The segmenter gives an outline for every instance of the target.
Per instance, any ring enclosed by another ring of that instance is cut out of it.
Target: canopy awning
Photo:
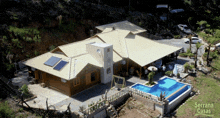
[[[183,47],[177,47],[169,45],[159,43],[143,37],[141,36],[136,36],[135,39],[126,39],[127,47],[129,55],[129,58],[138,64],[142,67],[151,63],[168,55],[181,49]]]

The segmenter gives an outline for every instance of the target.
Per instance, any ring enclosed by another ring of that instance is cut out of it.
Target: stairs
[[[106,109],[107,113],[107,115],[111,118],[117,118],[117,112],[114,107],[114,106],[110,104],[110,106]]]

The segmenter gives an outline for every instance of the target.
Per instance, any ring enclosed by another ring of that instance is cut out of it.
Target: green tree
[[[192,52],[191,49],[192,42],[192,38],[193,36],[191,34],[186,37],[189,38],[189,42],[190,48],[189,47],[190,51],[191,52]]]
[[[197,68],[197,60],[198,52],[199,48],[203,45],[202,44],[198,42],[197,44],[196,42],[196,49],[195,62],[195,68]]]
[[[206,58],[207,60],[207,66],[210,66],[209,56],[210,52],[210,49],[212,45],[216,40],[217,39],[212,36],[208,36],[207,34],[206,39],[206,40],[208,44],[208,53]]]
[[[29,90],[27,85],[25,83],[20,89],[24,95],[24,97],[27,97],[29,94]]]

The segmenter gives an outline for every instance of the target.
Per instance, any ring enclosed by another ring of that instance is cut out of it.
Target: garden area
[[[214,71],[208,75],[206,75],[200,72],[196,73],[199,75],[196,77],[189,76],[185,79],[192,81],[191,82],[194,88],[194,91],[197,92],[196,95],[190,98],[183,104],[179,107],[176,113],[176,116],[180,118],[199,117],[216,117],[220,116],[220,102],[219,104],[220,98],[219,99],[220,89],[220,79],[215,79],[214,76],[215,74],[219,76],[220,76],[220,71]],[[198,104],[202,104],[202,106],[198,106]],[[214,106],[208,106],[209,104]]]

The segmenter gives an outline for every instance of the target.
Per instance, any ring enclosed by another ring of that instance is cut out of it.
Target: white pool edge
[[[190,84],[190,88],[189,88],[184,92],[178,96],[170,102],[169,101],[168,108],[168,112],[172,110],[179,104],[181,104],[179,103],[183,101],[182,100],[189,96],[192,91],[192,87]]]

